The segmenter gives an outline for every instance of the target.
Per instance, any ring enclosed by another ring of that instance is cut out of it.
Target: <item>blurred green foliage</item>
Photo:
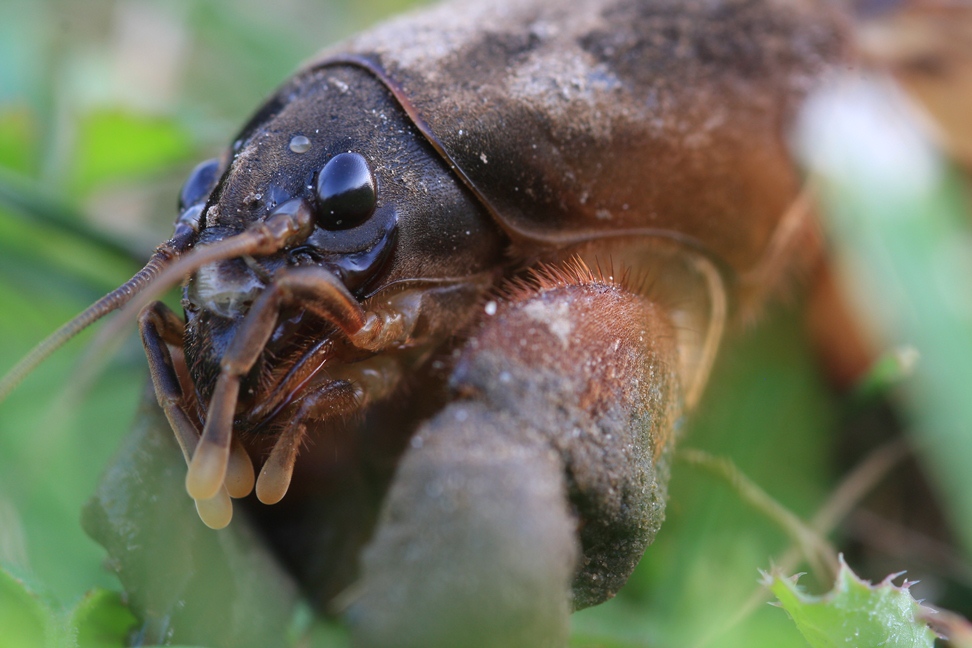
[[[153,247],[170,235],[179,185],[196,162],[218,154],[259,102],[315,51],[411,3],[393,0],[282,0],[270,4],[256,0],[6,0],[0,4],[0,305],[0,371],[12,366],[31,346],[102,294],[129,278]],[[33,632],[32,617],[66,619],[76,609],[94,619],[116,605],[93,588],[120,589],[101,566],[105,552],[82,533],[78,519],[83,505],[95,490],[101,472],[130,428],[146,373],[141,350],[133,335],[95,382],[78,381],[87,335],[43,364],[0,408],[0,565],[38,594],[23,600],[25,633]],[[803,639],[781,610],[761,604],[758,569],[766,569],[790,545],[784,532],[746,504],[724,483],[696,467],[678,463],[675,468],[666,524],[626,588],[613,602],[574,615],[574,646],[804,646]],[[773,309],[763,325],[741,334],[720,359],[698,417],[681,434],[681,442],[733,460],[745,474],[800,517],[810,518],[842,477],[834,446],[847,405],[825,385],[805,334],[799,307]],[[324,625],[311,628],[313,645],[340,645],[344,636]],[[951,381],[957,392],[968,388],[971,362]],[[0,596],[21,597],[5,575],[0,572]],[[954,419],[951,427],[970,439],[968,419]],[[958,453],[949,460],[969,466],[972,456]],[[928,572],[929,597],[941,577]],[[910,257],[908,248],[892,250],[895,259]]]
[[[91,590],[69,611],[55,610],[43,602],[21,582],[0,567],[0,626],[3,630],[3,644],[5,648],[62,648],[66,646],[76,646],[80,648],[114,648],[125,645],[128,636],[136,624],[136,619],[129,610],[119,593],[100,589]]]
[[[845,283],[862,319],[889,344],[913,346],[918,352],[915,374],[901,400],[911,423],[914,440],[967,554],[972,554],[972,403],[968,396],[972,380],[972,295],[968,276],[972,267],[972,213],[967,174],[950,166],[912,117],[910,106],[878,84],[848,79],[817,99],[808,112],[808,128],[816,130],[826,125],[829,132],[802,147],[819,184],[835,241],[835,259],[844,271]]]

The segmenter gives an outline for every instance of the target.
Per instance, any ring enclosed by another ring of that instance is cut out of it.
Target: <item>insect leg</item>
[[[184,322],[162,302],[152,302],[138,316],[138,326],[145,351],[156,396],[172,427],[184,455],[188,459],[198,440],[199,433],[186,414],[184,407],[184,394],[176,372],[169,345],[180,346],[184,330]]]
[[[363,554],[361,583],[348,615],[357,646],[517,646],[560,645],[566,642],[568,611],[610,598],[627,578],[663,520],[671,446],[667,440],[681,409],[675,329],[662,308],[614,283],[594,276],[579,262],[561,271],[546,272],[531,285],[516,286],[468,341],[450,378],[454,401],[419,428],[401,462],[372,541]]]
[[[199,433],[186,411],[183,391],[175,367],[169,345],[180,347],[185,326],[181,319],[161,302],[153,302],[140,313],[138,321],[140,333],[147,356],[156,396],[174,432],[187,463],[198,444]],[[232,515],[232,506],[227,488],[221,488],[210,498],[196,501],[197,510],[204,523],[213,528],[223,528],[230,522]],[[238,451],[232,454],[239,459],[233,461],[235,478],[227,481],[235,486],[234,492],[240,492],[244,487],[248,493],[252,488],[254,478],[252,463],[241,447],[242,457]]]
[[[276,440],[269,456],[262,467],[256,483],[256,495],[263,504],[275,504],[283,498],[289,488],[295,463],[301,442],[307,431],[307,426],[311,421],[330,418],[355,411],[358,402],[355,396],[355,388],[346,380],[337,380],[329,383],[318,391],[311,392],[301,402],[298,410]]]
[[[270,455],[264,463],[257,480],[256,489],[257,498],[263,503],[268,505],[277,503],[283,498],[289,488],[297,455],[301,440],[306,432],[306,423],[302,420],[290,422],[276,440]]]

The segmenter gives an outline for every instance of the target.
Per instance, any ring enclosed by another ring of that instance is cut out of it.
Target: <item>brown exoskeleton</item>
[[[183,190],[175,233],[136,277],[82,315],[34,358],[121,305],[137,311],[156,394],[189,463],[185,486],[205,524],[217,529],[230,523],[233,496],[282,503],[293,480],[301,481],[301,444],[351,428],[360,439],[389,438],[401,457],[383,496],[383,512],[372,533],[370,517],[349,616],[360,645],[533,645],[564,640],[568,611],[607,600],[623,584],[663,520],[669,459],[678,422],[697,403],[728,320],[753,310],[801,254],[807,211],[785,137],[803,98],[845,54],[839,25],[824,5],[810,0],[687,2],[678,0],[456,3],[392,22],[325,53],[293,77],[259,110],[224,157],[199,166]],[[150,299],[186,277],[182,317]],[[374,451],[357,446],[357,460]]]

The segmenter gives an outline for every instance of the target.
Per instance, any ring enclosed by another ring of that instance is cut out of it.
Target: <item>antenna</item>
[[[185,252],[194,233],[186,230],[158,248],[145,266],[124,284],[103,297],[38,344],[12,369],[0,381],[0,403],[4,400],[21,381],[43,361],[81,331],[115,310],[122,309],[120,316],[101,332],[102,337],[111,337],[117,334],[132,312],[136,313],[148,303],[206,264],[225,259],[248,255],[269,255],[288,245],[297,243],[307,238],[313,230],[313,216],[308,206],[301,201],[292,201],[282,206],[265,220],[257,223],[241,233],[208,245],[203,245]]]
[[[131,299],[159,276],[178,254],[173,239],[158,248],[144,267],[125,283],[100,299],[39,343],[0,380],[0,402],[4,401],[20,382],[41,363],[76,335],[92,324],[128,303]]]

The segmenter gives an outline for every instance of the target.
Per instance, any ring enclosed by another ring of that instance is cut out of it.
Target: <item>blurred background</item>
[[[968,615],[972,610],[972,347],[972,319],[966,171],[946,158],[921,129],[913,148],[886,149],[881,143],[898,122],[869,117],[891,87],[882,80],[876,105],[850,91],[805,121],[802,149],[831,214],[826,233],[837,254],[833,278],[816,269],[757,325],[737,331],[719,359],[699,414],[682,434],[681,445],[726,458],[788,510],[809,521],[827,505],[849,509],[821,527],[858,573],[874,580],[907,569],[917,597]],[[272,5],[256,0],[3,0],[0,10],[0,370],[4,372],[48,333],[134,273],[155,246],[170,236],[179,187],[196,163],[219,154],[261,101],[315,51],[412,4],[393,0],[279,0]],[[80,511],[134,420],[147,373],[133,323],[129,336],[95,377],[85,374],[87,333],[46,362],[0,406],[0,566],[24,582],[55,613],[69,611],[91,588],[121,589],[103,565],[105,552],[80,530]],[[793,539],[704,463],[683,458],[674,467],[667,522],[629,584],[613,602],[574,615],[574,646],[805,646],[782,610],[768,606],[757,572],[781,564],[791,573],[809,569],[786,556]],[[857,336],[866,341],[862,357],[877,368],[863,376],[839,375],[820,350]],[[823,334],[807,323],[843,307],[821,293],[821,284],[857,296],[847,312],[853,321],[868,321],[860,334],[846,328]],[[313,634],[313,645],[342,645],[340,631]],[[846,484],[847,477],[869,460],[857,495]],[[917,110],[904,109],[902,135],[909,143]],[[830,586],[811,575],[801,581],[818,593]],[[882,126],[874,134],[863,129],[845,114]],[[921,176],[925,153],[934,160],[929,177]],[[894,45],[909,28],[883,36]],[[874,165],[883,157],[905,161],[900,165]],[[833,152],[821,134],[834,132]],[[849,167],[836,164],[857,150]]]

